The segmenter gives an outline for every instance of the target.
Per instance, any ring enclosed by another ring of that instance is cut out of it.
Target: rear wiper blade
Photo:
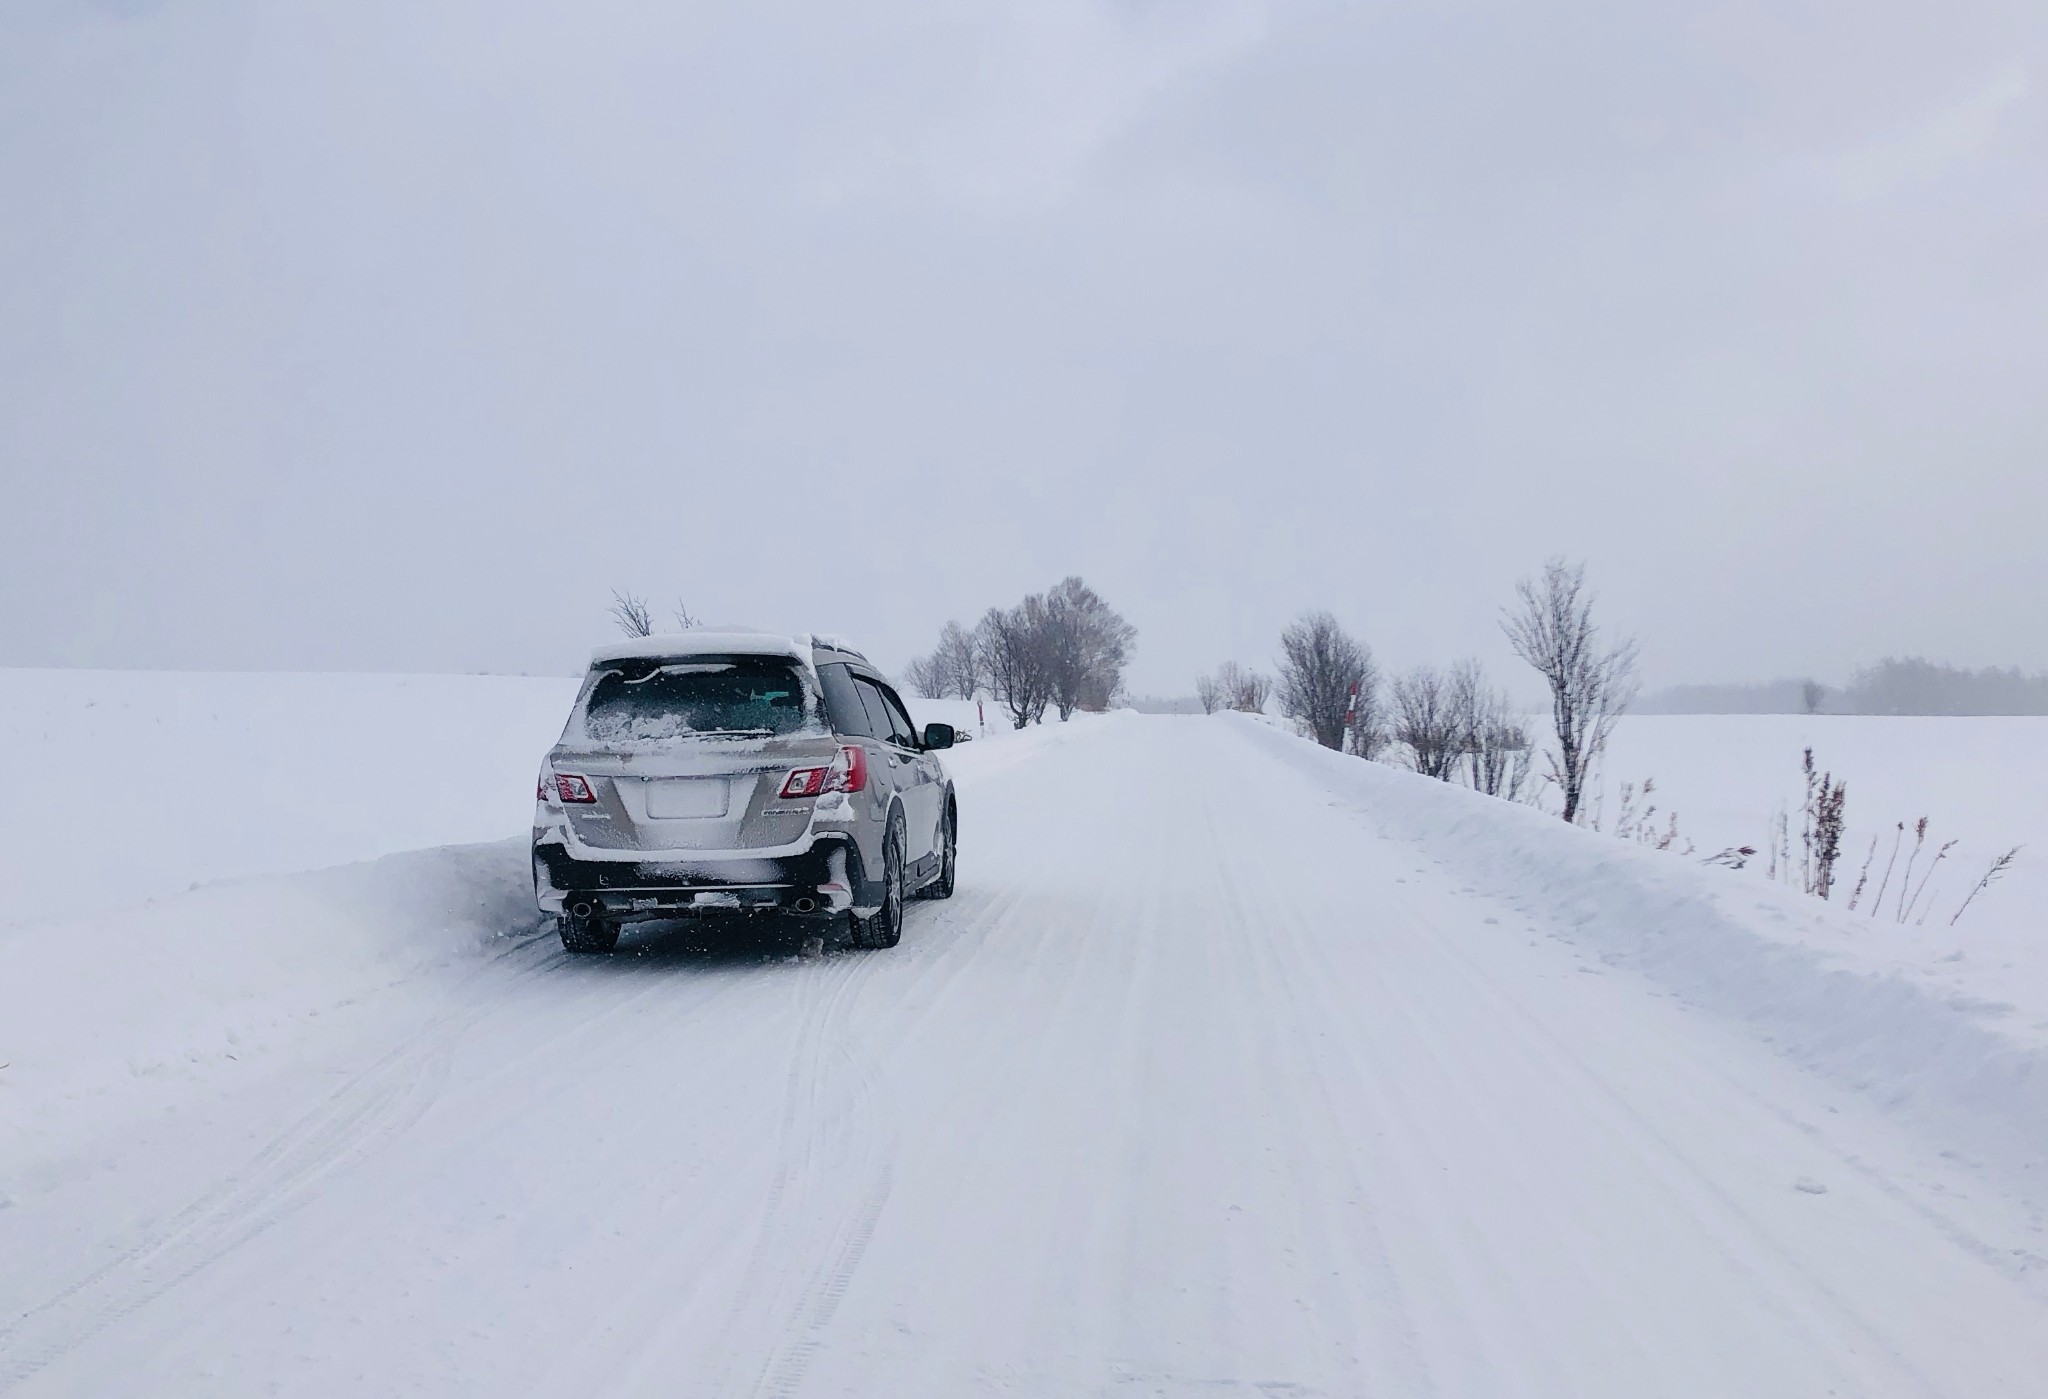
[[[755,728],[753,729],[727,729],[695,730],[694,735],[700,737],[720,736],[741,737],[773,737],[776,731],[766,728]]]

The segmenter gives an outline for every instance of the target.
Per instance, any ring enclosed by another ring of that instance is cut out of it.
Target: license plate
[[[724,817],[728,812],[729,782],[723,778],[649,779],[646,784],[647,812],[651,819],[694,819]]]

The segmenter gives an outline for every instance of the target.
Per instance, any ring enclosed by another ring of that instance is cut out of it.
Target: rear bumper
[[[538,843],[532,849],[537,904],[544,913],[564,914],[585,903],[608,921],[630,921],[737,912],[747,913],[827,915],[870,904],[858,853],[851,838],[827,834],[796,854],[678,862],[589,861],[577,859],[560,842]]]

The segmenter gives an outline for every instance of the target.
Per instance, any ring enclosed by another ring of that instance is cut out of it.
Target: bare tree
[[[1552,777],[1563,796],[1563,819],[1576,823],[1589,773],[1606,746],[1614,725],[1636,693],[1636,642],[1628,637],[1607,645],[1592,617],[1593,596],[1586,590],[1583,566],[1552,558],[1538,577],[1517,583],[1518,605],[1503,617],[1502,627],[1517,655],[1541,673],[1550,691],[1556,748],[1550,756]]]
[[[1354,709],[1354,699],[1372,708],[1373,729],[1377,729],[1376,695],[1378,676],[1369,648],[1349,636],[1328,612],[1306,613],[1282,633],[1277,690],[1283,713],[1306,724],[1316,741],[1328,749],[1344,747],[1348,720],[1362,720],[1366,716]]]
[[[624,634],[630,637],[646,637],[652,634],[651,613],[645,598],[614,589],[612,605],[608,611]]]
[[[1232,660],[1219,667],[1213,682],[1218,692],[1221,703],[1236,711],[1250,713],[1262,713],[1266,702],[1271,693],[1271,680],[1265,676],[1241,666]]]
[[[935,658],[916,657],[904,666],[904,676],[921,697],[933,699],[946,697],[948,690],[947,678]]]
[[[1451,695],[1451,704],[1462,731],[1461,747],[1465,756],[1465,777],[1473,789],[1512,801],[1519,799],[1530,769],[1532,749],[1524,727],[1508,696],[1488,683],[1477,661],[1466,660],[1452,667],[1447,682]]]
[[[945,686],[939,694],[969,701],[982,686],[981,668],[972,635],[956,621],[948,621],[942,629],[931,659],[937,670],[937,679]]]
[[[686,603],[678,598],[673,615],[679,630],[686,631],[696,629],[702,626],[702,621],[689,608]]]
[[[1105,713],[1126,695],[1120,670],[1092,669],[1086,675],[1077,700],[1077,707],[1091,713]]]
[[[1225,702],[1222,688],[1214,677],[1204,675],[1198,678],[1196,684],[1196,696],[1205,715],[1211,715]]]
[[[1465,717],[1457,708],[1452,683],[1434,667],[1420,666],[1396,678],[1391,685],[1391,736],[1407,748],[1412,766],[1420,774],[1449,782],[1464,755]]]
[[[993,696],[1009,710],[1015,727],[1020,729],[1033,722],[1040,722],[1051,697],[1050,671],[1045,658],[1043,618],[1046,603],[1042,595],[1033,595],[1012,609],[990,608],[976,629],[977,655]]]
[[[1077,708],[1104,709],[1121,686],[1122,670],[1136,635],[1135,630],[1078,576],[1070,576],[1047,592],[1037,618],[1050,698],[1064,723]]]
[[[1367,671],[1352,702],[1351,714],[1346,731],[1344,748],[1346,752],[1369,761],[1377,760],[1391,740],[1386,706],[1380,683],[1380,675],[1368,652]]]
[[[1816,680],[1808,678],[1800,683],[1800,697],[1804,713],[1814,715],[1819,713],[1826,696],[1826,686]]]

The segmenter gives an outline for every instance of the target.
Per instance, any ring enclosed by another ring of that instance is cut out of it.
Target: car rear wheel
[[[571,953],[609,953],[615,949],[620,937],[620,925],[597,918],[582,918],[566,915],[558,919],[558,930],[564,950]]]
[[[884,842],[883,903],[872,916],[864,918],[857,914],[850,914],[851,940],[855,948],[880,949],[897,946],[901,938],[904,902],[904,881],[903,837],[900,820],[893,818]]]

